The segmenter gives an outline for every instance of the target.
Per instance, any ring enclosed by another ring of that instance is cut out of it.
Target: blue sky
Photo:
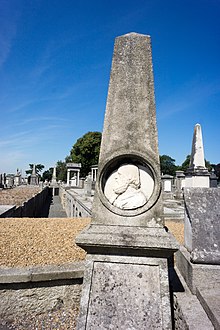
[[[220,118],[220,0],[105,0],[68,0],[62,1],[50,0],[0,0],[0,172],[13,173],[19,168],[25,171],[30,163],[42,163],[47,168],[52,166],[59,160],[64,160],[76,140],[88,131],[102,131],[113,49],[115,37],[130,32],[135,32],[151,35],[152,43],[156,106],[160,154],[168,154],[176,160],[176,164],[181,164],[191,151],[192,136],[195,123],[200,123],[202,127],[205,152],[205,157],[213,163],[220,163],[219,131]]]

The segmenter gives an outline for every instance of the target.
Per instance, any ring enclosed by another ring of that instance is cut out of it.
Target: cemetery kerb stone
[[[115,43],[101,146],[99,161],[99,166],[92,212],[92,224],[77,237],[76,243],[87,251],[86,265],[79,317],[77,329],[171,329],[171,319],[170,298],[167,263],[169,258],[179,248],[172,235],[164,230],[162,211],[160,170],[154,92],[151,45],[150,36],[130,33],[116,38]]]

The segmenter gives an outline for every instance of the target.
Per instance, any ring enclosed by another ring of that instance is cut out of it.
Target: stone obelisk
[[[207,187],[207,189],[210,185],[209,180],[210,175],[208,172],[207,168],[205,167],[204,148],[203,144],[202,131],[200,124],[196,124],[194,128],[194,132],[193,137],[191,154],[189,167],[186,172],[185,183],[185,187]]]
[[[52,184],[56,184],[57,183],[56,172],[56,166],[54,166],[53,169],[52,180]]]
[[[171,235],[164,230],[162,213],[160,172],[154,91],[151,46],[151,40],[149,36],[134,33],[130,33],[116,38],[113,57],[99,163],[99,167],[92,213],[92,222],[89,228],[78,236],[76,242],[87,251],[86,265],[78,326],[78,329],[171,329],[170,299],[168,277],[167,260],[177,248],[177,244]]]
[[[38,177],[36,173],[36,166],[37,165],[33,164],[32,175],[31,173],[30,180],[30,185],[38,185]]]

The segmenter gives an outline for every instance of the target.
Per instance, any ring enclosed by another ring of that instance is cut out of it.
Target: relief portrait
[[[130,210],[138,208],[144,205],[149,199],[152,194],[154,187],[154,181],[152,176],[149,170],[143,166],[139,165],[129,164],[123,164],[116,170],[110,175],[106,182],[104,189],[104,194],[111,204],[119,208],[119,209]]]

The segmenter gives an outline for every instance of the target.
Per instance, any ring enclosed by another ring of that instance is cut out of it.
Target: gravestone
[[[220,194],[220,190],[212,188],[185,188],[184,193],[184,199],[186,208],[185,221],[185,246],[191,254],[191,260],[193,263],[212,264],[216,264],[220,265]]]
[[[218,183],[217,180],[218,179],[215,173],[214,168],[213,167],[212,170],[210,174],[210,188],[217,188]]]
[[[92,212],[92,224],[78,236],[76,240],[77,244],[87,251],[86,264],[79,319],[77,329],[171,329],[170,295],[169,290],[167,260],[178,247],[172,236],[164,230],[162,208],[160,170],[154,94],[154,88],[151,51],[151,40],[149,36],[134,33],[130,33],[116,38],[111,73],[99,161],[99,166]]]
[[[212,288],[214,285],[216,288],[216,296],[219,297],[220,291],[220,285],[219,281],[220,275],[220,195],[220,189],[212,188],[198,188],[192,187],[184,189],[185,216],[184,235],[184,246],[181,247],[176,256],[176,263],[178,268],[185,280],[192,293],[196,295],[198,290]],[[213,295],[213,302],[215,301],[215,297]]]
[[[91,196],[92,192],[92,178],[91,173],[89,173],[85,180],[84,185],[84,189],[85,195],[90,196]]]

